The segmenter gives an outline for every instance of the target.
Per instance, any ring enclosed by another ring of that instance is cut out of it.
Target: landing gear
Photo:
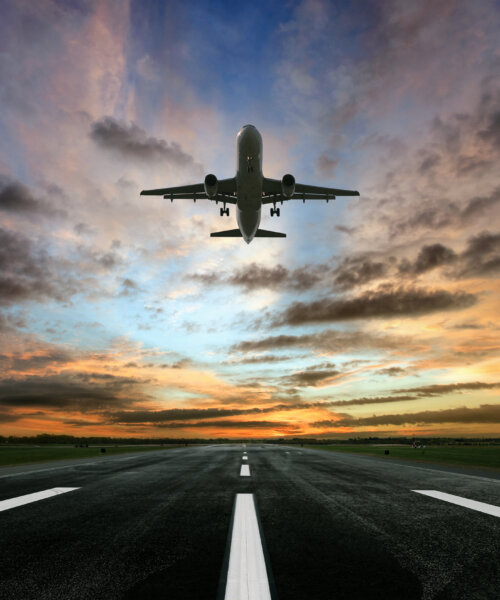
[[[280,209],[278,208],[271,208],[270,210],[270,214],[272,218],[275,214],[278,218],[280,215]]]
[[[229,208],[220,208],[220,215],[221,217],[225,215],[229,217]]]

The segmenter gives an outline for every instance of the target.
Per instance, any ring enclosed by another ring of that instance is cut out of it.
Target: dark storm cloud
[[[60,267],[57,261],[49,256],[47,251],[19,233],[0,228],[0,304],[4,305],[29,300],[39,301],[50,298],[62,301],[67,300],[71,294],[75,292],[74,283],[71,278],[56,272],[56,267]]]
[[[82,412],[108,409],[111,407],[126,408],[146,399],[139,387],[144,381],[119,377],[108,374],[68,374],[41,376],[31,376],[20,378],[11,377],[0,380],[0,405],[12,407],[40,407],[58,409],[74,409]]]
[[[294,302],[279,316],[272,322],[273,326],[286,325],[299,325],[311,323],[340,322],[350,320],[387,317],[417,316],[440,311],[458,310],[467,308],[475,304],[477,300],[474,295],[461,292],[452,293],[444,290],[431,290],[415,288],[379,288],[374,291],[369,291],[357,297],[344,299],[331,299],[327,298],[311,302]]]
[[[492,405],[485,404],[477,408],[468,408],[464,407],[432,411],[422,411],[417,413],[405,414],[374,415],[370,417],[355,418],[344,414],[339,415],[339,420],[324,420],[311,423],[312,427],[352,427],[382,425],[427,424],[460,423],[484,423],[489,424],[496,423],[500,423],[500,404]]]
[[[65,216],[65,211],[50,206],[47,200],[35,197],[28,187],[17,181],[13,180],[6,176],[0,174],[0,212],[4,212],[17,215],[38,217],[43,216],[51,217],[58,216]]]
[[[100,146],[128,158],[144,161],[162,161],[177,167],[200,167],[194,161],[192,156],[184,152],[176,142],[169,143],[164,140],[148,136],[144,130],[134,123],[127,123],[108,116],[93,123],[90,137]]]

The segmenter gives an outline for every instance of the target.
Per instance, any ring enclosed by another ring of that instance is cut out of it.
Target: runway
[[[265,598],[266,579],[270,597],[291,600],[383,599],[388,600],[493,600],[500,589],[500,519],[494,512],[500,505],[500,479],[494,474],[398,462],[354,455],[272,445],[236,444],[180,448],[136,454],[4,468],[0,472],[0,574],[0,598],[11,600],[226,599],[232,578],[231,600],[244,599],[237,578],[246,577],[261,577],[255,599]],[[45,497],[18,499],[57,488]],[[449,501],[452,497],[473,502],[468,506]],[[240,565],[242,571],[230,571],[231,563]]]

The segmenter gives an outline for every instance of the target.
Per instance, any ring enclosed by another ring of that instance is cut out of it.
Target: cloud
[[[200,165],[196,164],[192,156],[183,151],[179,144],[175,142],[169,143],[164,140],[148,136],[144,130],[134,123],[128,123],[106,116],[92,124],[90,136],[97,144],[103,148],[117,153],[123,157],[144,161],[161,161],[176,167],[188,167],[200,169]]]
[[[316,162],[316,166],[318,171],[321,175],[333,176],[338,165],[340,159],[331,157],[325,154],[321,154],[318,158]]]
[[[334,369],[319,369],[315,367],[312,367],[305,370],[296,372],[283,378],[283,382],[289,385],[300,387],[317,387],[322,385],[326,382],[341,375],[341,371]]]
[[[405,350],[414,353],[420,345],[414,340],[404,336],[395,336],[384,334],[375,334],[365,331],[340,331],[328,329],[321,332],[298,335],[281,334],[276,336],[268,336],[239,342],[231,347],[231,352],[249,352],[295,348],[304,348],[331,353],[338,353],[353,352],[363,350],[400,351]]]
[[[380,375],[385,375],[390,376],[392,377],[401,375],[406,374],[406,370],[400,367],[390,367],[386,368],[380,369],[375,372],[375,374]]]
[[[139,387],[146,382],[142,380],[117,376],[107,373],[65,373],[57,375],[31,376],[3,378],[0,382],[0,405],[11,407],[42,407],[46,409],[71,409],[83,412],[103,410],[109,410],[111,406],[117,408],[131,406],[148,398]]]
[[[325,269],[329,269],[324,265],[308,265],[294,270],[290,270],[280,264],[273,267],[267,267],[252,263],[240,268],[229,274],[216,272],[211,272],[188,275],[188,278],[210,286],[231,285],[241,287],[249,291],[260,289],[289,289],[297,291],[305,291],[321,282],[325,274]]]
[[[343,259],[339,266],[334,269],[334,284],[341,289],[349,289],[363,285],[373,280],[381,278],[386,275],[389,268],[389,263],[381,262],[375,262],[370,258],[366,256],[360,256],[356,257],[347,257]]]
[[[207,419],[218,419],[227,417],[269,413],[275,411],[276,407],[264,408],[255,407],[246,409],[229,409],[215,407],[217,408],[174,408],[156,411],[146,410],[126,411],[110,413],[109,418],[111,422],[120,423],[166,423],[172,421],[187,421],[200,418]]]
[[[422,247],[414,263],[413,264],[406,260],[402,260],[398,268],[401,273],[412,274],[418,275],[442,266],[451,264],[457,260],[457,256],[454,251],[446,247],[439,243]]]
[[[185,429],[194,428],[204,428],[255,429],[265,429],[269,428],[282,429],[289,427],[288,423],[281,421],[261,421],[227,420],[219,420],[215,421],[204,421],[180,423],[174,422],[161,424],[160,427],[171,428],[181,428]]]
[[[226,361],[226,364],[256,364],[265,363],[263,364],[279,362],[290,360],[295,357],[291,356],[279,355],[264,354],[260,355],[248,357],[244,357],[237,360],[232,360]]]
[[[31,190],[26,186],[20,182],[12,179],[5,175],[0,174],[0,211],[12,215],[33,219],[42,217],[51,218],[57,217],[62,218],[67,216],[67,211],[53,205],[53,199],[63,196],[62,190],[56,186],[48,186],[46,197],[35,197]],[[49,199],[50,197],[52,201],[52,205]]]
[[[11,423],[20,420],[25,415],[21,415],[10,412],[0,411],[0,423]]]
[[[486,383],[488,382],[479,382],[470,382],[446,384],[434,384],[413,388],[409,388],[394,390],[394,393],[412,393],[427,397],[455,392],[465,390],[481,390],[492,389],[500,387],[500,382]]]
[[[384,317],[388,318],[425,315],[434,312],[465,309],[475,304],[477,300],[474,295],[463,292],[449,292],[445,290],[433,290],[414,288],[401,288],[379,288],[374,291],[369,291],[357,297],[344,299],[334,299],[326,298],[310,302],[294,302],[279,316],[272,322],[273,326],[286,325],[296,326],[311,323],[338,322],[359,319],[380,318]]]
[[[73,359],[70,352],[60,348],[55,347],[48,349],[42,353],[39,352],[31,354],[21,355],[11,354],[13,355],[0,354],[0,363],[4,372],[8,370],[10,371],[23,372],[30,371],[34,369],[45,369],[46,367],[69,363]]]
[[[468,240],[467,247],[461,255],[461,265],[458,270],[457,277],[465,277],[490,276],[500,272],[500,233],[495,234],[485,231]]]
[[[468,228],[475,222],[482,219],[493,218],[497,207],[500,203],[500,187],[495,187],[489,194],[471,197],[462,207],[453,202],[441,200],[437,205],[434,201],[424,201],[419,204],[419,209],[413,210],[410,217],[401,218],[397,214],[390,224],[391,236],[402,235],[410,231],[426,230],[437,231],[451,227]]]
[[[320,428],[329,427],[352,427],[414,424],[471,423],[483,423],[487,424],[500,423],[500,404],[492,405],[485,404],[477,408],[469,408],[463,407],[459,408],[429,411],[423,411],[416,413],[378,415],[356,418],[349,415],[340,414],[338,420],[324,420],[311,423],[311,426]]]
[[[321,404],[322,406],[327,407],[359,406],[373,404],[381,404],[399,402],[414,401],[416,396],[408,395],[399,395],[397,396],[365,397],[356,398],[349,400],[329,401]]]
[[[19,233],[0,228],[0,304],[6,305],[29,300],[41,301],[50,298],[60,301],[66,300],[77,290],[74,281],[64,273],[64,268],[60,261],[51,257],[45,248],[38,246],[28,238]]]

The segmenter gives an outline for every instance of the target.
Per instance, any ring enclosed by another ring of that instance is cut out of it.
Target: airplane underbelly
[[[237,214],[237,222],[244,238],[247,241],[251,240],[255,235],[259,226],[261,218],[261,212],[260,208],[256,210],[253,208],[240,208],[238,205]]]

